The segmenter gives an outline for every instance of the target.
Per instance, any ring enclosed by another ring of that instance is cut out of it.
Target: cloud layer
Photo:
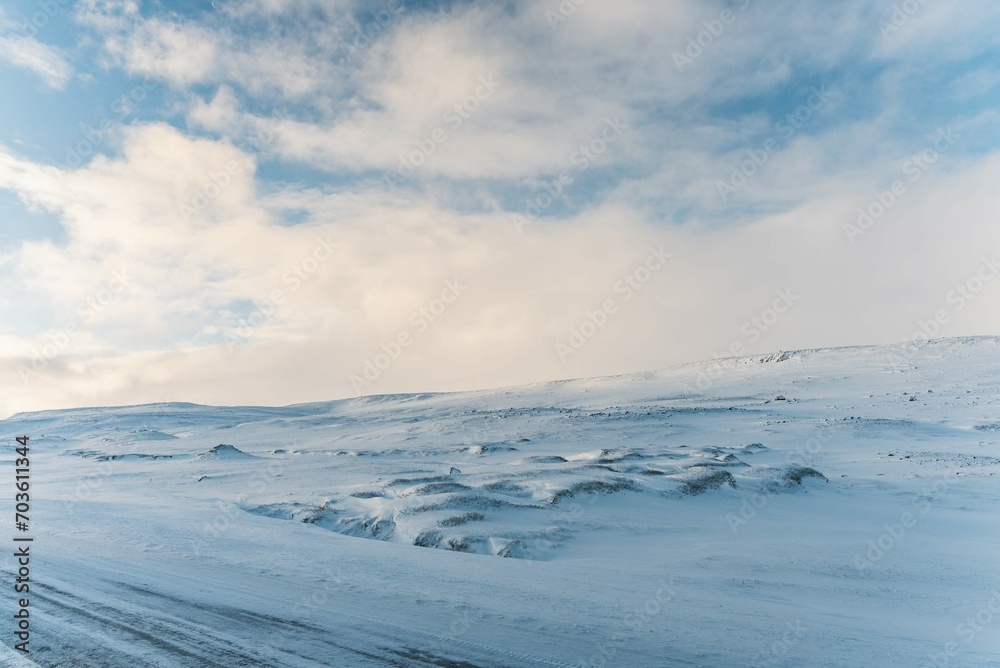
[[[972,1],[959,12],[928,5],[900,19],[888,3],[856,0],[834,9],[820,3],[695,2],[410,4],[392,0],[379,7],[294,0],[219,4],[209,13],[144,15],[134,3],[91,0],[78,6],[75,22],[107,72],[118,72],[129,87],[149,76],[167,91],[164,109],[108,127],[107,150],[74,167],[48,165],[13,147],[0,147],[0,187],[17,195],[26,209],[58,218],[65,233],[60,239],[21,239],[0,256],[5,307],[18,314],[0,334],[0,366],[8,391],[0,410],[165,400],[217,403],[287,403],[369,393],[470,388],[647,369],[731,353],[911,339],[943,310],[942,335],[996,333],[1000,323],[991,271],[1000,244],[992,185],[1000,175],[991,98],[1000,83],[996,64],[978,57],[997,47],[997,8]],[[61,59],[43,67],[15,60],[36,72],[52,88],[64,88],[74,68]]]

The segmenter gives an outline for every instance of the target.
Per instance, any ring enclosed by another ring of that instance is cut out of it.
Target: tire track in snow
[[[547,666],[567,668],[572,664],[551,661],[507,650],[419,631],[339,611],[330,614],[345,621],[326,629],[238,608],[209,605],[125,583],[107,580],[121,595],[95,589],[85,592],[77,586],[41,580],[33,591],[39,623],[33,635],[34,655],[43,664],[1,662],[14,668],[39,668],[101,665],[107,668],[170,668],[196,665],[202,668],[321,668],[329,666],[391,666],[402,668],[433,666],[439,668],[513,668],[517,666]],[[284,645],[262,652],[253,648],[277,625]],[[426,649],[432,641],[435,647],[449,647],[448,655]],[[120,608],[106,603],[110,600],[128,600],[128,604]]]

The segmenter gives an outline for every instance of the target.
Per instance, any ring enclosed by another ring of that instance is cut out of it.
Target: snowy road
[[[325,626],[271,616],[246,608],[205,604],[176,595],[194,583],[183,584],[171,594],[113,579],[115,574],[77,565],[73,564],[73,583],[55,580],[40,582],[32,592],[37,602],[34,633],[41,640],[30,655],[39,665],[87,668],[185,667],[224,668],[279,666],[310,668],[325,666],[435,666],[459,668],[514,666],[565,666],[570,664],[526,656],[517,652],[468,643],[343,614],[325,615]],[[224,592],[215,585],[215,595],[249,595],[237,587]]]

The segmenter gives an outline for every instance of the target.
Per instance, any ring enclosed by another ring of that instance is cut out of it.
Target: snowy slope
[[[1000,338],[943,339],[920,345],[813,350],[708,362],[644,374],[465,393],[380,396],[278,408],[228,408],[170,404],[20,414],[0,423],[0,438],[31,435],[34,500],[33,632],[31,660],[41,666],[1000,666]],[[13,559],[3,561],[3,615],[13,612]],[[0,518],[13,535],[12,497]],[[13,489],[12,447],[2,467]]]

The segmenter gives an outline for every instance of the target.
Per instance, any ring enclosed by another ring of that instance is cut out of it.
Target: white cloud
[[[899,340],[940,305],[949,286],[974,272],[983,249],[1000,248],[989,185],[1000,176],[1000,157],[927,176],[853,247],[844,237],[843,224],[852,219],[855,194],[846,183],[828,196],[733,231],[664,229],[636,210],[621,206],[595,208],[557,225],[537,224],[518,235],[504,214],[463,215],[443,210],[420,196],[390,198],[377,189],[335,193],[296,189],[258,193],[250,159],[224,142],[191,138],[161,124],[126,131],[120,158],[98,158],[85,168],[61,173],[5,153],[0,166],[0,185],[60,215],[67,228],[67,243],[25,242],[17,253],[17,281],[8,288],[46,300],[58,315],[48,325],[57,330],[81,319],[76,305],[98,293],[122,267],[130,274],[129,288],[92,322],[80,322],[85,332],[16,393],[18,406],[149,401],[165,398],[212,402],[292,402],[353,394],[348,378],[402,331],[415,332],[409,316],[437,296],[446,280],[457,278],[469,288],[370,389],[375,392],[459,388],[646,369],[723,352],[737,339],[753,351],[838,343]],[[563,364],[554,347],[608,298],[619,299],[620,309],[587,345]],[[774,290],[787,287],[802,297],[788,317],[754,342],[740,333],[741,324],[772,302]],[[628,301],[615,291],[616,281],[639,266],[652,246],[663,245],[674,257]],[[233,160],[245,166],[200,215],[185,219],[177,209]],[[949,333],[961,334],[998,326],[994,291],[958,315]],[[241,321],[278,288],[284,295],[275,313],[244,336],[236,334]],[[10,379],[50,337],[40,333],[20,339],[19,353],[3,362]],[[322,238],[338,244],[333,258],[323,263],[305,263]],[[240,342],[233,352],[204,330],[230,331]],[[291,227],[277,224],[287,210],[305,211],[305,222]],[[314,269],[296,288],[286,277],[294,266]],[[962,220],[963,237],[950,234],[952,217]]]
[[[200,20],[141,16],[135,3],[82,3],[79,17],[104,35],[106,50],[130,73],[162,75],[183,101],[185,129],[147,122],[119,129],[121,153],[61,171],[0,150],[0,186],[63,222],[65,241],[28,241],[6,257],[0,293],[45,306],[36,330],[0,338],[8,380],[57,331],[81,318],[78,309],[125,267],[130,284],[40,374],[15,392],[20,407],[176,399],[220,403],[285,403],[351,395],[354,375],[455,277],[470,286],[369,389],[373,392],[454,389],[641,370],[724,353],[735,340],[749,351],[900,340],[940,306],[951,286],[976,270],[982,254],[1000,248],[992,185],[1000,175],[1000,158],[988,149],[956,150],[942,157],[853,245],[843,229],[888,184],[942,122],[910,107],[905,94],[920,72],[907,48],[924,54],[958,36],[971,37],[954,57],[992,44],[975,22],[930,8],[886,46],[876,28],[885,3],[750,3],[683,68],[673,59],[733,2],[586,2],[553,29],[544,13],[553,4],[456,4],[449,10],[395,14],[370,44],[356,45],[348,4],[329,5],[315,0],[265,0],[226,4]],[[715,184],[775,131],[774,121],[829,77],[836,93],[729,202],[721,202]],[[525,192],[537,194],[617,115],[630,127],[565,192],[567,198],[519,234],[509,219]],[[615,283],[660,244],[674,256],[580,351],[561,362],[554,347],[615,293]],[[984,333],[1000,329],[995,285],[955,316],[946,334]],[[446,132],[405,189],[388,190],[379,178],[439,129]],[[800,296],[790,314],[752,340],[740,328],[787,287]],[[312,187],[281,181],[289,164],[327,170],[330,183]],[[498,83],[455,128],[444,114],[483,87],[480,76]],[[973,138],[994,116],[956,110],[955,129]],[[270,125],[275,134],[251,155],[240,146]],[[334,256],[320,263],[312,253],[331,242]],[[968,78],[987,93],[995,77]],[[272,314],[241,326],[256,309]],[[232,352],[218,332],[240,339]],[[267,161],[272,178],[262,177],[257,162]],[[307,280],[290,278],[314,263]],[[265,304],[280,289],[280,305]]]
[[[328,86],[335,79],[330,59],[348,27],[339,11],[349,3],[319,3],[308,0],[274,2],[219,2],[216,13],[208,16],[203,23],[169,17],[142,17],[133,7],[104,9],[89,7],[77,12],[80,20],[101,29],[105,36],[105,50],[131,74],[159,76],[178,88],[197,84],[230,82],[255,95],[269,96],[275,93],[300,103],[308,102],[307,96],[334,93]],[[300,29],[255,31],[262,21],[276,21],[289,20]],[[323,31],[301,31],[302,26],[318,21],[326,24]]]
[[[34,38],[14,35],[15,36],[0,36],[0,58],[17,67],[29,70],[40,76],[48,87],[58,90],[65,88],[73,73],[73,68],[56,49],[41,43]]]

